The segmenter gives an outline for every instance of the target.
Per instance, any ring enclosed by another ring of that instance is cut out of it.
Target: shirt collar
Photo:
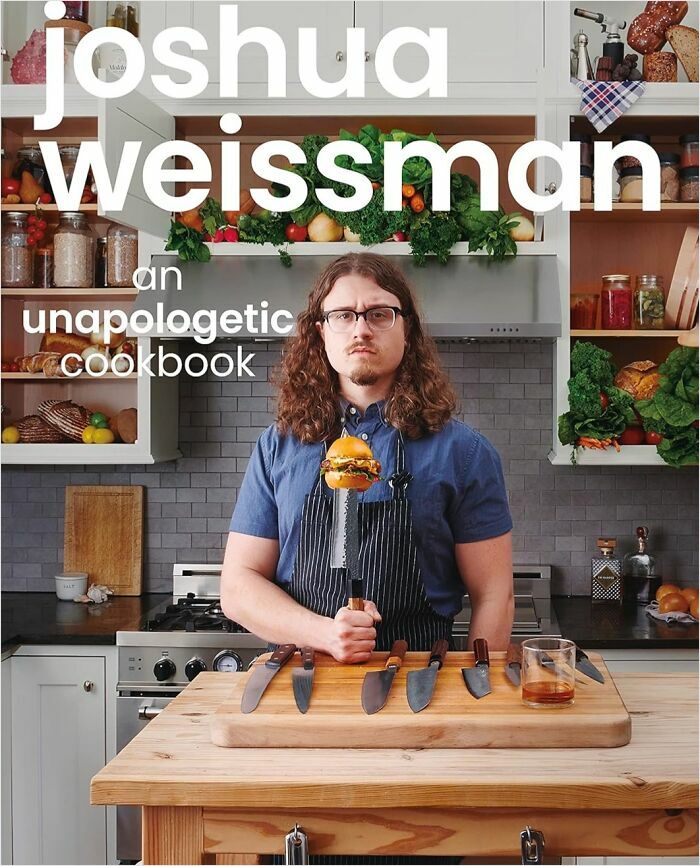
[[[377,413],[381,422],[384,426],[389,426],[384,414],[385,400],[381,400],[369,405],[363,417],[360,411],[347,400],[343,396],[339,396],[339,402],[342,416],[346,419],[352,418],[371,417]],[[351,408],[357,409],[355,413],[350,413]]]

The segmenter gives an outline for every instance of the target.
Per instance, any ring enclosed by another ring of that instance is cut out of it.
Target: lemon
[[[6,444],[17,444],[20,440],[20,433],[17,427],[13,426],[8,426],[2,430],[2,442]]]
[[[115,438],[113,432],[108,428],[96,428],[93,437],[93,442],[96,444],[110,444],[114,442]]]
[[[90,425],[85,427],[82,433],[82,439],[83,443],[88,444],[93,444],[95,440],[94,441],[94,436],[96,429],[94,425]]]

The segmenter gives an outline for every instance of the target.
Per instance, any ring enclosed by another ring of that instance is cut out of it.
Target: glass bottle
[[[593,556],[591,562],[591,597],[593,603],[603,603],[608,602],[621,603],[623,599],[622,563],[614,554],[616,543],[616,538],[598,538],[597,545],[601,552],[600,556]]]
[[[49,246],[36,248],[35,261],[35,279],[34,283],[36,288],[50,288],[53,286],[54,252],[53,247]]]
[[[54,285],[58,287],[92,287],[94,276],[94,248],[93,239],[85,214],[78,212],[65,212],[60,215],[60,222],[54,237]]]
[[[602,276],[601,305],[601,328],[607,330],[626,330],[632,328],[632,309],[633,299],[629,275],[615,274]]]
[[[28,214],[23,212],[7,212],[5,216],[1,244],[2,259],[1,265],[2,287],[7,288],[24,288],[33,286],[33,251],[28,242]]]
[[[642,604],[647,604],[653,600],[656,590],[661,583],[661,579],[656,576],[656,559],[647,549],[649,531],[647,526],[641,526],[636,529],[638,548],[636,552],[626,554],[623,561],[623,571],[626,597]]]
[[[95,270],[95,287],[107,287],[107,251],[106,247],[107,241],[107,237],[98,237],[96,241]]]
[[[634,310],[635,328],[645,330],[663,330],[665,320],[665,298],[662,277],[655,275],[637,275],[634,296]]]
[[[126,287],[133,286],[133,275],[138,266],[138,236],[136,230],[122,225],[114,224],[109,227],[107,235],[107,285],[113,287]]]

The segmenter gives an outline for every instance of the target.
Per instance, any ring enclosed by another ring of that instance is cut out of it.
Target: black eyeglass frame
[[[355,326],[360,317],[364,318],[366,324],[371,328],[372,327],[367,320],[367,315],[374,311],[382,309],[391,309],[394,313],[394,320],[391,327],[386,330],[391,330],[395,324],[397,315],[405,319],[409,317],[410,313],[404,311],[400,308],[388,305],[380,305],[360,312],[345,308],[341,308],[323,312],[320,317],[320,321],[328,324],[328,316],[334,313],[352,313],[355,317]]]

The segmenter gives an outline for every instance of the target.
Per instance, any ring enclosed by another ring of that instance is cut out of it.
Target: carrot
[[[382,188],[382,184],[378,182],[372,182],[372,189],[375,190],[380,189]]]
[[[415,187],[409,184],[404,184],[402,187],[402,194],[404,198],[411,199],[416,193]]]
[[[411,208],[414,213],[418,213],[422,212],[425,208],[425,202],[422,195],[420,193],[416,193],[415,195],[411,197],[409,202]]]
[[[617,439],[612,439],[612,443],[619,454],[621,450],[619,443]]]

